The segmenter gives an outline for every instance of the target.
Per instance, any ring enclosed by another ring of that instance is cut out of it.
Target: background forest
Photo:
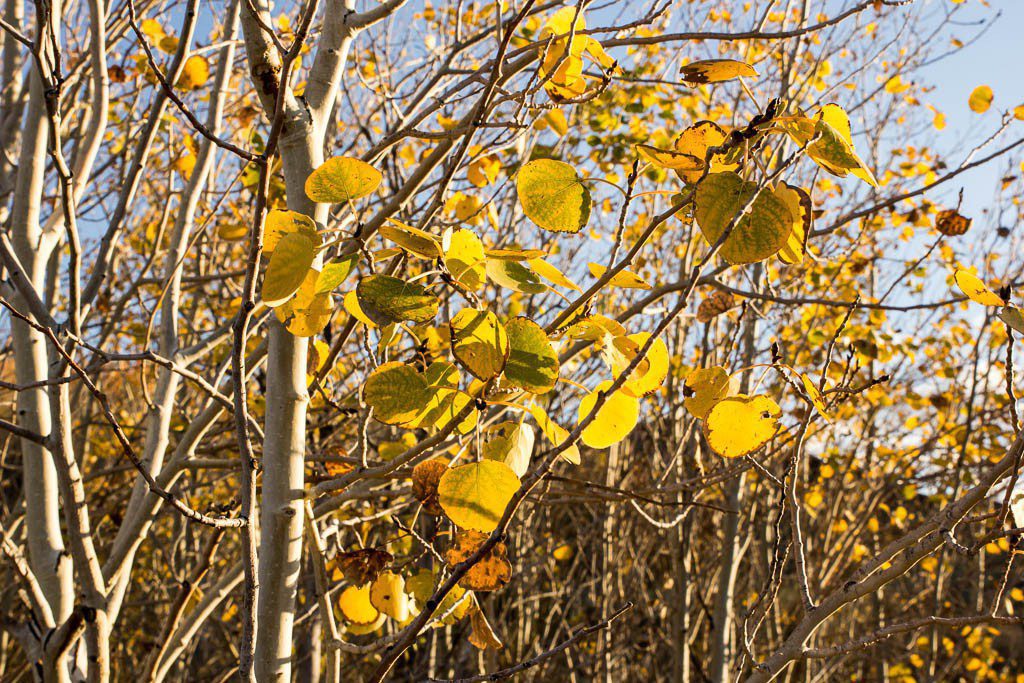
[[[981,0],[384,0],[2,0],[0,49],[0,681],[651,681],[1024,681],[1024,495],[1020,400],[1024,86],[1014,55],[1020,24]]]

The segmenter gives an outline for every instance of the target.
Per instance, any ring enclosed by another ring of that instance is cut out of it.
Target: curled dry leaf
[[[374,581],[393,560],[393,556],[385,550],[374,548],[364,548],[358,550],[340,553],[335,556],[334,562],[337,568],[343,575],[346,581],[356,586],[361,586]]]
[[[439,516],[444,513],[438,501],[438,484],[442,476],[448,468],[446,463],[438,459],[432,459],[417,464],[412,470],[412,494],[423,506],[424,511],[433,516]]]
[[[483,650],[492,649],[497,650],[502,648],[503,644],[494,631],[481,610],[477,608],[472,611],[470,616],[471,630],[469,638],[469,642],[479,649]]]
[[[736,306],[735,297],[729,292],[721,290],[716,290],[702,301],[698,307],[696,318],[698,322],[703,323],[709,322],[716,317]]]
[[[936,217],[935,224],[936,229],[942,234],[948,236],[957,236],[965,234],[971,226],[972,220],[963,216],[956,209],[948,209],[939,212]]]
[[[469,590],[480,591],[493,591],[499,589],[510,581],[512,574],[511,565],[506,556],[507,550],[505,543],[498,542],[478,561],[470,568],[459,582],[460,586]],[[446,553],[445,558],[448,564],[452,567],[470,558],[487,540],[488,534],[470,530],[457,532],[452,546]]]

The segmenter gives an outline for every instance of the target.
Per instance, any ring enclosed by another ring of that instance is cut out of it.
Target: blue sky
[[[951,163],[959,162],[971,145],[998,127],[1002,113],[1024,103],[1024,64],[1020,52],[1024,39],[1024,0],[990,0],[987,7],[979,0],[967,0],[958,20],[963,28],[953,33],[964,40],[978,29],[976,23],[990,19],[998,13],[998,18],[982,37],[951,57],[926,68],[923,75],[935,89],[927,99],[947,115],[947,127],[936,141]],[[965,174],[953,184],[953,192],[964,186],[964,213],[981,219],[984,210],[991,202],[999,180],[1007,168],[1005,163],[984,166]],[[994,91],[993,107],[981,116],[971,111],[966,103],[971,91],[980,84],[988,84]],[[1005,144],[1024,135],[1024,121],[1014,121],[1003,139]],[[1020,173],[1019,164],[1024,155],[1022,150],[1010,157],[1015,173]],[[950,0],[926,0],[933,4]]]

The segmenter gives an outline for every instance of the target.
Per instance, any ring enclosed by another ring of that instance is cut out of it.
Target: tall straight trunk
[[[56,622],[60,623],[71,613],[73,602],[72,574],[60,529],[60,507],[56,472],[51,452],[35,442],[22,440],[27,543],[29,563],[42,588]],[[30,92],[25,114],[14,199],[9,224],[9,233],[17,256],[38,295],[43,298],[46,266],[55,245],[53,236],[43,231],[40,224],[40,208],[44,190],[48,138],[47,119],[42,80],[33,68],[30,72]],[[19,384],[31,384],[48,379],[49,368],[47,343],[42,333],[18,320],[11,321],[16,377]],[[49,435],[52,428],[46,387],[17,392],[18,424],[41,435]],[[24,304],[16,297],[16,305]]]

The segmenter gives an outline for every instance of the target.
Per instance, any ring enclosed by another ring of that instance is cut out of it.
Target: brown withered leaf
[[[412,471],[412,492],[414,497],[423,504],[424,511],[433,516],[442,516],[443,511],[438,502],[438,484],[441,477],[448,468],[444,461],[437,459],[432,459],[417,464]]]
[[[335,564],[341,571],[348,582],[356,586],[361,586],[374,581],[393,560],[393,556],[386,551],[374,548],[365,548],[357,550],[338,554],[335,558]]]
[[[948,236],[957,236],[965,234],[971,226],[972,220],[961,215],[954,209],[948,209],[939,212],[936,217],[935,225],[937,230],[942,234]]]
[[[716,290],[701,302],[698,308],[696,317],[699,323],[706,323],[737,305],[732,293],[720,290]]]
[[[471,632],[469,636],[469,641],[472,645],[481,650],[486,650],[489,648],[496,650],[503,648],[503,643],[497,636],[488,622],[482,611],[478,607],[471,612]]]
[[[332,478],[338,478],[353,471],[354,467],[352,464],[330,460],[327,460],[323,463],[328,476]]]
[[[458,585],[469,590],[480,591],[494,591],[510,581],[512,573],[511,565],[506,557],[507,550],[504,543],[499,542],[472,567],[465,574]],[[457,532],[453,546],[447,550],[445,557],[448,564],[453,567],[469,558],[488,539],[488,534],[472,530],[466,530]]]

